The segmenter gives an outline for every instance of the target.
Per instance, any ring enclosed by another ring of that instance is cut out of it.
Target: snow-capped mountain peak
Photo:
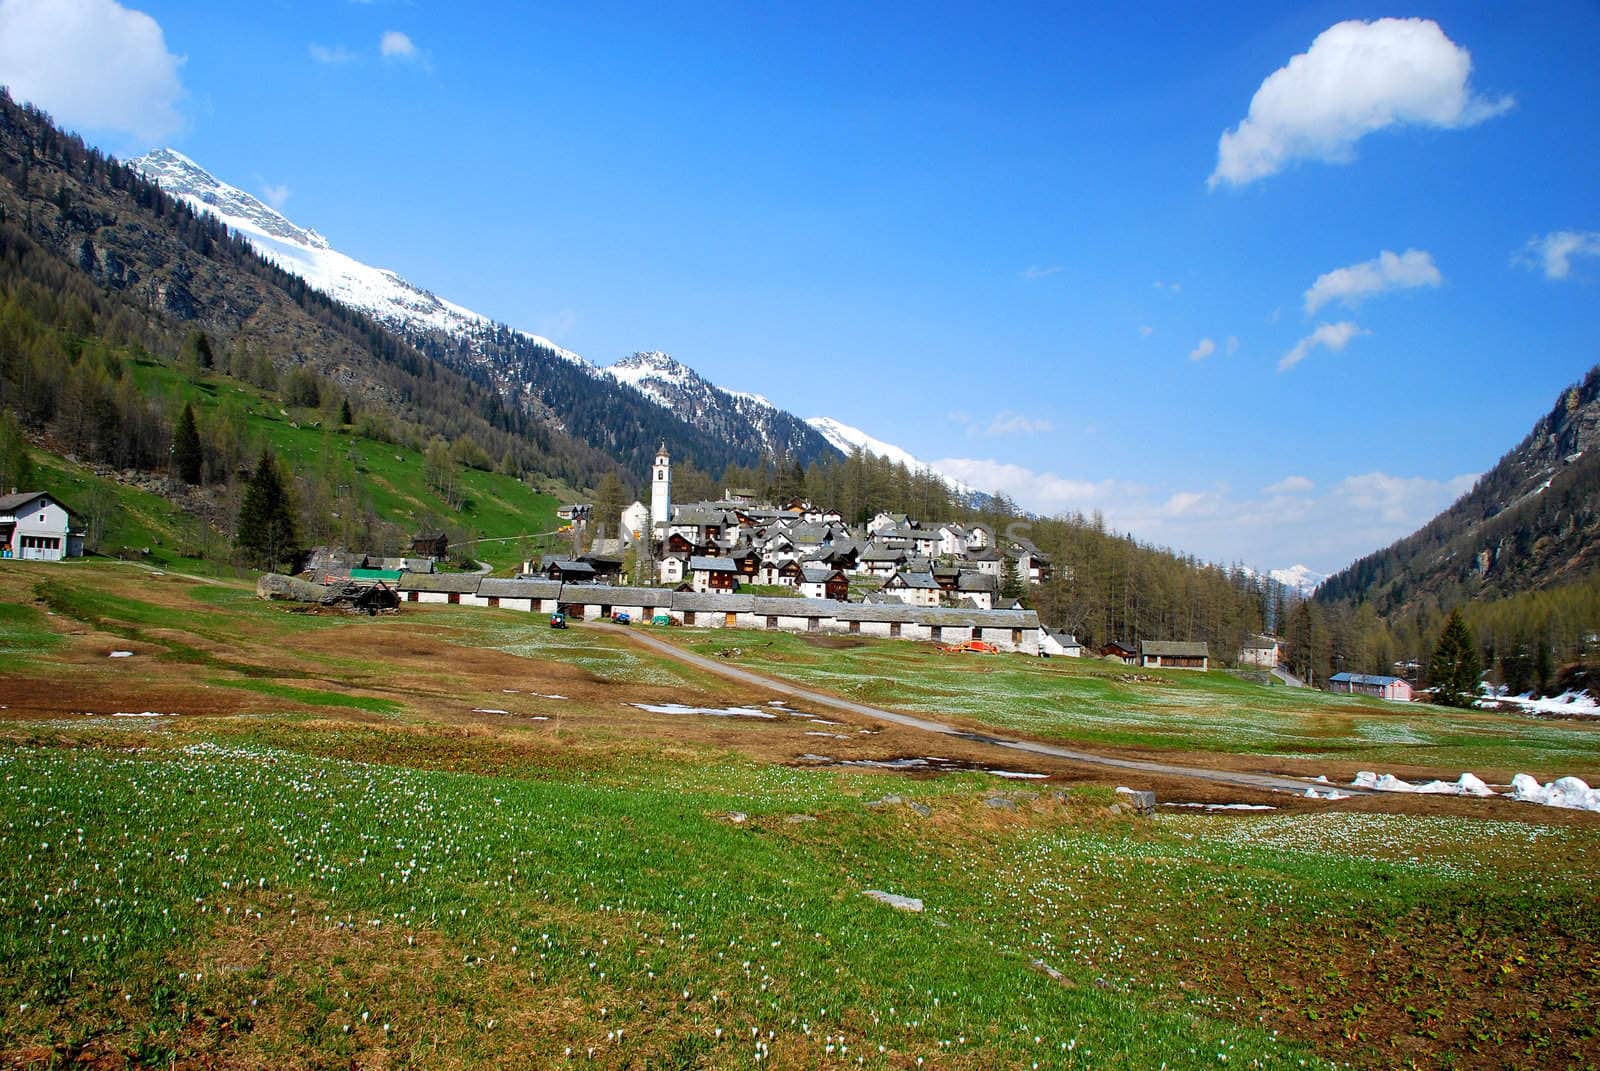
[[[237,229],[250,231],[314,249],[325,250],[331,248],[326,238],[312,229],[298,227],[280,213],[249,194],[214,177],[185,155],[171,148],[161,148],[130,161],[131,165],[166,190],[210,211]]]
[[[166,147],[127,162],[174,196],[211,215],[247,239],[263,257],[341,303],[359,309],[389,327],[401,330],[437,331],[471,342],[473,337],[494,327],[488,317],[443,299],[411,283],[392,270],[373,267],[332,248],[327,239],[315,230],[302,227],[246,192],[217,179],[183,154]],[[539,336],[518,332],[531,342],[575,363],[589,365],[583,358]]]
[[[1327,574],[1320,573],[1302,564],[1297,564],[1289,568],[1271,570],[1270,574],[1271,578],[1292,589],[1306,593],[1311,592],[1327,578]]]
[[[809,418],[805,421],[844,454],[850,454],[858,447],[867,453],[904,465],[913,470],[925,470],[931,467],[900,447],[882,441],[857,428],[831,418],[821,416]]]
[[[727,390],[711,383],[698,373],[662,351],[636,352],[603,369],[603,373],[699,426],[716,432],[740,424],[753,428],[759,436],[765,453],[810,459],[827,452],[827,445],[805,424],[757,394]]]

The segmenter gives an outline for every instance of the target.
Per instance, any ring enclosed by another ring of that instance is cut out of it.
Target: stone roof
[[[599,604],[628,607],[664,607],[672,604],[674,594],[670,589],[597,585],[577,585],[567,584],[560,587],[560,600],[566,603]]]
[[[753,607],[753,596],[742,594],[682,592],[673,592],[672,596],[671,609],[678,611],[747,612]]]
[[[996,577],[987,574],[969,571],[963,571],[958,575],[956,587],[958,592],[981,592],[998,593],[998,582]]]
[[[0,513],[12,513],[21,507],[40,497],[45,496],[47,492],[20,492],[0,496]]]
[[[1208,646],[1206,642],[1161,641],[1142,641],[1140,645],[1140,654],[1144,657],[1209,657]]]
[[[415,574],[409,572],[402,575],[398,587],[401,592],[412,591],[431,593],[473,594],[477,592],[480,584],[485,578],[479,573],[449,573]]]
[[[885,583],[886,588],[891,585],[902,586],[909,589],[932,590],[939,590],[939,584],[930,572],[908,572],[902,571],[889,578]]]
[[[477,589],[477,595],[484,597],[545,599],[558,598],[563,586],[561,582],[543,579],[503,578],[483,577]]]
[[[730,558],[695,555],[689,560],[689,568],[693,571],[703,571],[717,573],[738,571],[735,564]]]

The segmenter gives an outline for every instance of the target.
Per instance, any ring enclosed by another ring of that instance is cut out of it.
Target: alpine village
[[[1215,1068],[1591,1068],[1600,1060],[1600,367],[1574,366],[1526,434],[1428,521],[1329,574],[1191,554],[1023,490],[972,486],[974,469],[928,463],[831,418],[800,419],[759,395],[721,388],[665,352],[637,351],[606,367],[337,251],[325,238],[171,148],[120,158],[66,129],[12,87],[0,99],[0,1068]],[[836,375],[832,393],[952,410],[962,378],[849,376],[750,355],[751,383]],[[1127,440],[1050,462],[1136,492],[1208,457]],[[1026,380],[1056,372],[995,351],[961,373]],[[447,60],[385,35],[382,73]],[[1352,381],[1351,394],[1416,412],[1423,403]],[[314,43],[309,62],[331,71],[364,61]],[[137,14],[112,0],[72,1],[115,18]]]

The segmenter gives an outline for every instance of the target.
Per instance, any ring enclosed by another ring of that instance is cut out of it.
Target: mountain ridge
[[[1323,582],[1315,596],[1322,602],[1372,602],[1381,615],[1402,612],[1429,598],[1444,606],[1463,601],[1501,597],[1576,581],[1600,569],[1600,366],[1595,366],[1579,382],[1561,391],[1552,407],[1517,446],[1507,453],[1461,498],[1413,534],[1346,567]]]
[[[762,453],[810,462],[833,454],[831,444],[761,395],[719,388],[668,355],[656,353],[665,364],[653,374],[636,374],[632,356],[604,368],[545,337],[505,325],[410,282],[392,270],[374,267],[336,249],[318,230],[300,226],[250,194],[221,180],[179,151],[163,147],[128,162],[169,193],[206,212],[246,238],[263,257],[340,302],[367,313],[415,343],[424,344],[423,336],[436,332],[457,345],[446,348],[455,363],[478,365],[501,393],[573,434],[598,436],[605,443],[605,430],[592,421],[571,419],[565,410],[583,391],[567,376],[545,364],[543,354],[566,362],[588,377],[618,384],[729,446],[739,462],[754,463]],[[709,467],[717,460],[715,450],[688,448]],[[636,449],[620,460],[642,472],[643,456]]]

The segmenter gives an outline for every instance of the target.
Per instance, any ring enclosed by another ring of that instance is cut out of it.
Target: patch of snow
[[[1375,791],[1390,792],[1468,796],[1492,796],[1498,794],[1478,777],[1470,773],[1464,773],[1454,782],[1446,782],[1439,780],[1418,784],[1408,782],[1389,774],[1379,775],[1369,771],[1361,771],[1357,775],[1351,786]]]
[[[1512,780],[1512,798],[1519,801],[1531,802],[1554,807],[1600,812],[1600,789],[1590,788],[1588,784],[1580,778],[1568,776],[1547,784],[1542,784],[1530,775],[1518,774]]]
[[[1600,812],[1600,789],[1591,788],[1580,777],[1564,777],[1545,785],[1530,775],[1518,773],[1512,780],[1510,798],[1517,801],[1537,803],[1541,805]],[[1362,770],[1351,784],[1355,787],[1378,791],[1484,797],[1501,795],[1473,774],[1465,773],[1455,782],[1433,781],[1421,784],[1414,784],[1387,774],[1382,775]]]
[[[776,720],[777,715],[767,711],[744,707],[715,708],[690,706],[679,704],[652,704],[634,703],[629,705],[648,712],[672,715],[704,715],[722,717],[741,717],[771,720]]]
[[[1047,779],[1049,775],[1037,773],[992,769],[984,771],[990,774],[999,777],[1011,779]]]
[[[1257,804],[1235,803],[1168,802],[1160,805],[1164,807],[1204,809],[1209,812],[1216,811],[1273,811],[1277,810],[1276,806]]]
[[[133,652],[124,650],[115,650],[109,653],[109,658],[127,658],[133,656]]]
[[[507,710],[492,708],[473,708],[471,712],[478,713],[505,715],[511,713]]]
[[[1506,705],[1515,706],[1525,713],[1536,714],[1551,714],[1578,717],[1600,717],[1600,703],[1586,691],[1569,691],[1558,696],[1545,698],[1534,697],[1529,693],[1513,696],[1502,695],[1486,700],[1480,700],[1478,705],[1491,708]]]

